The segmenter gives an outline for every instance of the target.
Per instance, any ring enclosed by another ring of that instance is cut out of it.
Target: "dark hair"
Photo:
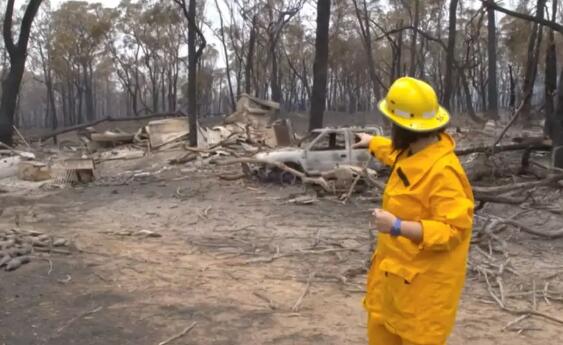
[[[392,145],[394,150],[398,150],[400,151],[408,149],[411,144],[423,138],[428,138],[434,136],[439,136],[439,134],[444,132],[446,128],[442,128],[434,131],[426,132],[416,132],[408,130],[394,124],[392,126]]]

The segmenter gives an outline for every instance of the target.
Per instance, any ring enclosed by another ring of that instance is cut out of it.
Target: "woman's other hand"
[[[373,213],[376,231],[383,233],[390,233],[394,223],[396,221],[397,217],[387,211],[380,209],[375,209]]]
[[[367,148],[373,138],[373,136],[369,134],[365,133],[356,133],[355,135],[360,140],[351,147],[355,148]]]

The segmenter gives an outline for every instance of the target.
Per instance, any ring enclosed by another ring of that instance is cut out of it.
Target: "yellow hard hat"
[[[378,106],[380,111],[388,118],[397,125],[411,131],[420,132],[427,132],[439,129],[445,127],[451,119],[447,111],[439,105],[436,93],[430,85],[420,80],[409,77],[403,77],[396,80],[391,86],[385,99],[380,102]]]

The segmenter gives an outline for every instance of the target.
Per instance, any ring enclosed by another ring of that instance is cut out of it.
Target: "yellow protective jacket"
[[[381,232],[377,238],[377,246],[368,276],[367,289],[364,305],[372,317],[405,340],[418,344],[443,344],[454,327],[457,308],[465,278],[466,264],[471,237],[474,203],[472,189],[463,169],[454,152],[455,143],[449,135],[441,134],[440,141],[411,156],[407,152],[399,153],[393,150],[389,139],[382,137],[374,137],[369,146],[370,153],[385,164],[394,167],[383,194],[383,208],[403,220],[421,222],[423,229],[423,242],[419,245],[404,237],[395,238]]]

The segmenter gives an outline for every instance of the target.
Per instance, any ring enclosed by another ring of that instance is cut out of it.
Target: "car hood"
[[[270,159],[277,160],[289,158],[298,157],[303,153],[303,149],[297,148],[281,148],[283,149],[279,149],[272,151],[266,152],[262,152],[255,155],[255,158],[260,159]]]

